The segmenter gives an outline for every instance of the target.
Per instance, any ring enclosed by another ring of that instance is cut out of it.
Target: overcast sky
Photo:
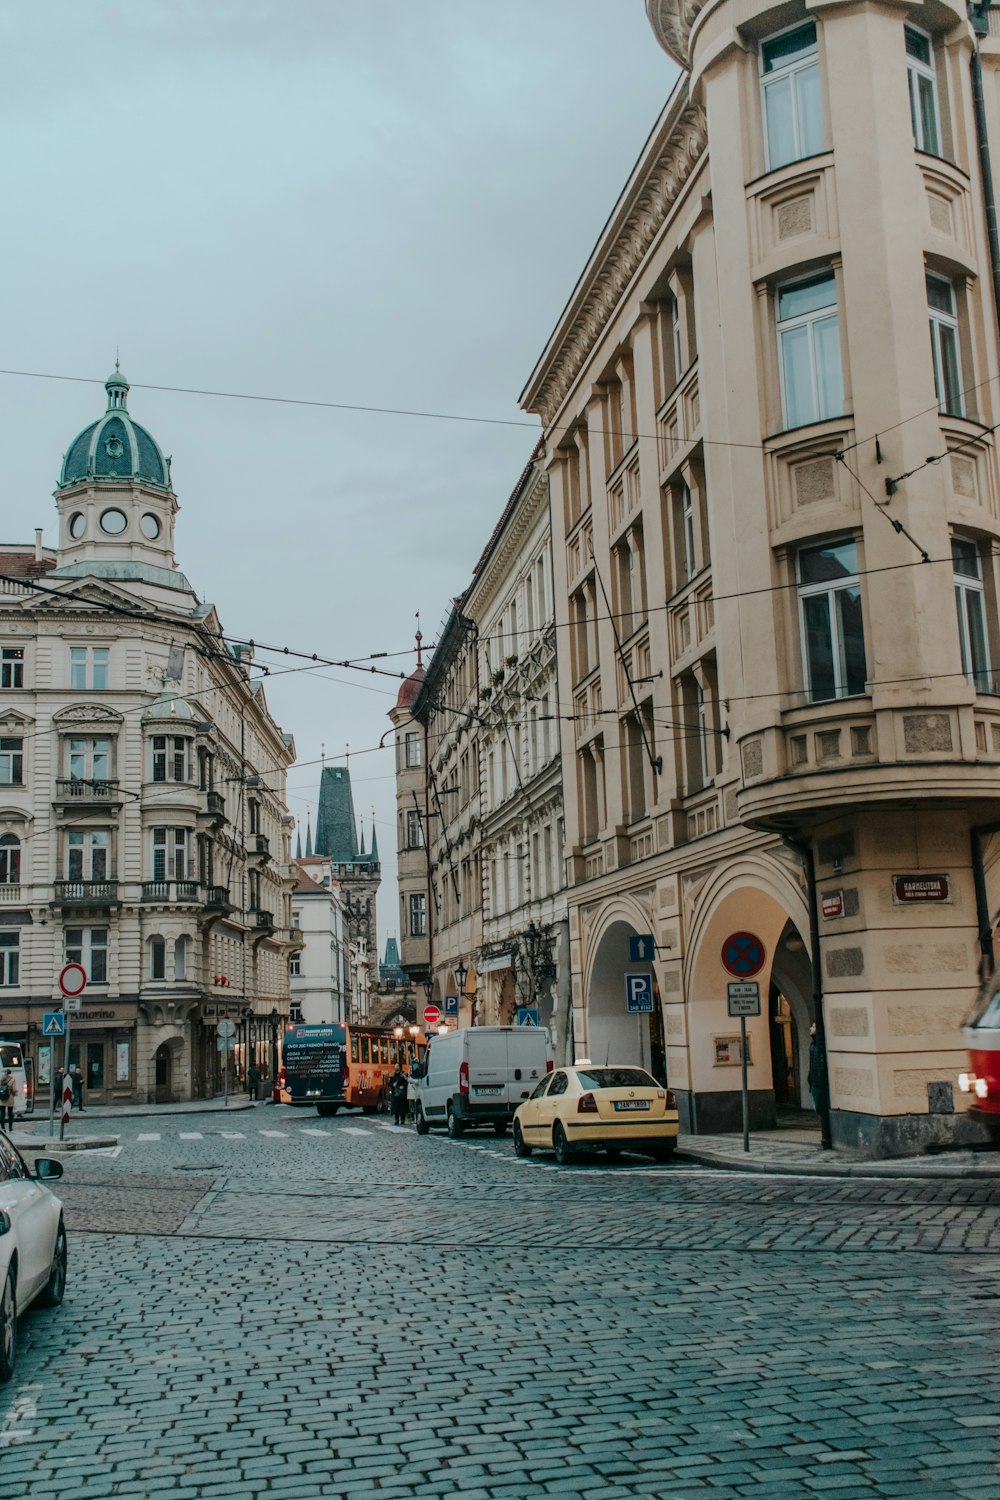
[[[3,368],[106,379],[118,348],[129,381],[525,421],[523,429],[343,412],[133,389],[129,408],[171,455],[179,500],[178,561],[200,594],[217,604],[227,631],[341,658],[411,647],[416,610],[431,641],[451,596],[460,593],[535,442],[538,424],[519,413],[516,401],[669,91],[676,73],[651,33],[639,0],[57,0],[0,8],[5,87],[0,92],[0,182],[6,222],[0,361]],[[64,448],[105,406],[101,387],[4,376],[3,541],[29,540],[37,524],[56,542],[53,490]],[[267,688],[270,706],[305,763],[378,744],[397,689],[387,680],[325,670],[276,678]],[[397,927],[393,763],[389,750],[350,760],[356,803],[369,835],[373,803],[386,872],[380,904],[380,946]],[[300,764],[289,773],[289,806],[302,823],[315,812],[319,766]]]

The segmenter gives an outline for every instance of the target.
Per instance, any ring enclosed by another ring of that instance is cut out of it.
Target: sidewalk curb
[[[719,1168],[723,1170],[770,1175],[856,1178],[873,1177],[898,1181],[915,1180],[946,1181],[954,1179],[1000,1180],[1000,1159],[995,1167],[958,1165],[950,1171],[929,1169],[915,1164],[904,1169],[886,1165],[882,1162],[867,1164],[863,1162],[826,1162],[789,1164],[755,1161],[744,1156],[737,1157],[693,1150],[686,1147],[675,1150],[673,1161]]]
[[[18,1150],[22,1152],[29,1151],[46,1154],[50,1153],[54,1154],[113,1148],[119,1144],[119,1136],[108,1136],[69,1140],[43,1139],[19,1140],[15,1143]]]
[[[195,1115],[216,1114],[224,1116],[256,1108],[254,1101],[242,1100],[225,1106],[207,1101],[196,1101],[182,1106],[164,1105],[87,1106],[84,1111],[94,1120],[119,1120],[133,1118],[165,1118]],[[22,1126],[30,1119],[37,1120],[47,1123],[48,1115],[39,1112],[32,1116],[17,1116],[17,1122]],[[77,1121],[80,1111],[74,1111],[72,1118]],[[261,1105],[270,1104],[270,1100],[256,1101]]]

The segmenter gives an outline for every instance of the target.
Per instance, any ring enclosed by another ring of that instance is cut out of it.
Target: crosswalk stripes
[[[260,1129],[257,1133],[263,1136],[282,1139],[288,1139],[288,1133],[284,1131],[265,1129]]]
[[[300,1128],[299,1133],[303,1135],[327,1138],[328,1132],[320,1129],[312,1128]]]
[[[243,1132],[233,1131],[224,1131],[220,1133],[223,1138],[234,1140],[240,1140],[245,1139],[245,1135]]]
[[[179,1139],[186,1140],[199,1140],[203,1139],[203,1134],[200,1132],[179,1132]]]
[[[161,1137],[160,1133],[142,1133],[137,1136],[137,1141],[159,1141]]]
[[[369,1137],[370,1133],[368,1129],[357,1127],[343,1126],[339,1129],[338,1134],[345,1134],[363,1137]]]

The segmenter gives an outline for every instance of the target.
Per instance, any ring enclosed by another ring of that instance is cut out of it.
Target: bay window
[[[963,417],[964,413],[958,319],[954,286],[947,279],[927,273],[926,284],[935,389],[941,413]]]
[[[824,126],[816,26],[811,22],[779,34],[761,43],[760,64],[767,162],[769,171],[824,150]]]
[[[152,828],[152,877],[154,881],[178,880],[182,881],[189,878],[188,861],[189,830],[185,828],[169,827]]]
[[[992,692],[992,685],[981,558],[978,547],[972,541],[952,538],[952,551],[962,670],[967,682],[975,686],[978,692]]]
[[[835,276],[831,270],[777,288],[777,329],[784,426],[792,428],[842,415],[844,401],[839,322]]]
[[[932,42],[927,33],[907,25],[904,29],[911,120],[915,146],[919,150],[936,155],[940,155],[940,132],[937,87]]]

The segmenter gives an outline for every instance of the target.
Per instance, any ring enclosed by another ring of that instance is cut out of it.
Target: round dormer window
[[[111,508],[102,513],[100,523],[103,531],[110,535],[119,535],[127,529],[128,522],[126,516],[120,509]]]
[[[81,512],[77,512],[72,514],[69,520],[68,527],[69,534],[72,539],[79,539],[84,533],[86,529],[86,516]]]
[[[160,535],[161,526],[157,517],[153,514],[147,512],[142,515],[140,522],[140,527],[143,534],[147,539],[154,540]]]

